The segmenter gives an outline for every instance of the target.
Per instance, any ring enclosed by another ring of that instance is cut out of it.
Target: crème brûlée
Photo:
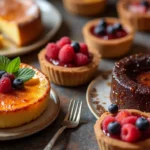
[[[0,0],[0,31],[4,34],[17,45],[19,46],[26,45],[33,41],[34,40],[38,37],[39,37],[43,29],[43,25],[42,25],[40,9],[38,7],[36,3],[31,0],[19,1],[21,0]]]
[[[0,93],[0,128],[7,128],[19,126],[29,122],[35,119],[41,115],[47,107],[49,98],[50,88],[50,84],[48,79],[43,73],[36,69],[30,66],[25,64],[21,64],[21,68],[28,68],[26,67],[33,69],[35,72],[35,74],[33,78],[26,82],[25,81],[24,88],[25,89],[19,90],[14,90],[8,93]]]

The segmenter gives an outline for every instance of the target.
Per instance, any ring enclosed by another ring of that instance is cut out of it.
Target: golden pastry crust
[[[96,15],[99,14],[104,11],[106,4],[106,0],[63,0],[63,3],[66,9],[70,12],[74,14],[86,16]]]
[[[150,30],[150,14],[144,13],[134,13],[130,11],[126,8],[129,3],[134,1],[138,1],[136,0],[120,0],[117,5],[117,10],[121,20],[122,20],[132,25],[135,30],[142,31],[146,31]]]
[[[39,61],[41,68],[42,71],[49,77],[50,81],[54,82],[56,84],[64,86],[76,86],[84,84],[90,81],[96,72],[99,64],[100,59],[100,55],[99,54],[95,52],[91,52],[93,56],[93,57],[90,63],[84,66],[78,67],[68,67],[56,66],[48,62],[45,57],[46,53],[46,51],[44,48],[38,55]]]
[[[28,84],[26,85],[25,83],[25,89],[21,90],[13,90],[12,92],[4,94],[5,93],[0,93],[0,128],[7,128],[19,126],[23,124],[27,123],[35,119],[42,114],[45,109],[46,109],[49,97],[50,90],[50,86],[48,78],[42,73],[38,70],[34,68],[31,66],[25,64],[21,64],[21,68],[22,68],[26,67],[31,68],[36,72],[35,77],[38,78],[39,82],[36,83],[38,84],[32,85]]]
[[[105,113],[97,120],[95,126],[94,124],[94,129],[97,140],[100,150],[149,150],[150,146],[150,139],[146,139],[146,140],[134,143],[130,143],[115,139],[112,138],[105,135],[102,130],[101,128],[102,122],[106,116],[111,115],[111,114],[107,112]],[[138,114],[147,118],[150,117],[150,114],[149,113],[145,113],[138,110],[132,109],[128,109],[129,112],[133,113]]]
[[[97,25],[100,19],[96,19],[88,22],[83,28],[83,34],[85,41],[90,49],[92,49],[96,50],[100,53],[102,57],[108,58],[119,57],[126,54],[130,49],[134,36],[134,31],[132,27],[127,23],[121,21],[116,18],[111,18],[107,17],[106,19],[105,17],[106,22],[110,23],[121,22],[121,23],[125,29],[128,33],[126,36],[118,39],[106,40],[99,38],[93,35],[90,30],[92,27]]]

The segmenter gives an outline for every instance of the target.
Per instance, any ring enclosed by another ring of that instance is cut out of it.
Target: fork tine
[[[69,117],[70,122],[71,121],[73,114],[75,106],[76,101],[74,99],[73,102],[72,106],[70,110],[71,111]]]
[[[77,117],[77,113],[79,108],[79,100],[76,105],[76,106],[72,120],[75,121],[76,117]]]
[[[66,116],[64,120],[68,120],[68,119],[70,115],[72,105],[74,100],[72,99],[69,104],[68,111]]]
[[[79,122],[80,120],[82,107],[82,100],[79,105],[79,108],[76,120],[76,122]]]

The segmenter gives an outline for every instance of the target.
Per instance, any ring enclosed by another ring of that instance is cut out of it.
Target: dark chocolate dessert
[[[149,112],[150,110],[150,54],[136,54],[125,58],[116,63],[115,64],[112,75],[112,80],[111,91],[110,96],[112,103],[116,103],[119,107],[119,108],[138,109],[140,110]]]

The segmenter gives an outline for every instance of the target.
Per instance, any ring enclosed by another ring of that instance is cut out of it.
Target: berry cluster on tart
[[[90,16],[99,14],[104,11],[106,4],[106,0],[85,0],[79,1],[81,0],[63,0],[64,7],[70,12],[74,14],[86,16]]]
[[[120,108],[137,109],[148,112],[150,111],[150,105],[149,101],[150,93],[150,54],[137,54],[126,57],[115,63],[112,74],[112,80],[111,87],[110,98],[112,102],[113,103],[117,104]]]
[[[15,58],[16,59],[11,60],[4,56],[0,56],[0,109],[0,128],[5,128],[16,127],[22,125],[31,121],[35,119],[42,114],[47,107],[49,97],[50,89],[50,84],[48,79],[43,73],[29,65],[21,63],[19,57]]]
[[[45,49],[44,49],[40,52],[38,56],[40,65],[41,66],[41,70],[49,77],[50,81],[54,82],[56,84],[64,86],[76,86],[84,84],[90,81],[95,73],[99,64],[100,56],[98,53],[93,50],[89,50],[86,44],[77,42],[71,41],[71,39],[67,37],[63,37],[55,43],[48,43],[48,44]]]
[[[111,58],[115,57],[119,57],[127,53],[130,49],[134,36],[134,31],[132,27],[128,23],[118,20],[120,19],[114,18],[110,18],[106,17],[108,18],[102,18],[93,20],[88,22],[83,28],[83,32],[84,38],[87,44],[90,49],[94,49],[98,51],[101,55],[102,57]]]
[[[139,31],[146,31],[150,30],[150,23],[149,25],[150,19],[150,1],[148,0],[124,0],[126,1],[120,0],[117,5],[117,7],[118,13],[122,21],[123,20],[127,22],[133,26],[133,28]]]
[[[104,113],[97,121],[94,127],[95,133],[99,147],[102,150],[111,150],[109,149],[123,150],[127,149],[132,150],[141,150],[145,149],[148,150],[150,146],[149,142],[150,138],[150,121],[149,114],[133,109],[118,110],[118,106],[114,104],[112,104],[108,107],[109,112]]]

